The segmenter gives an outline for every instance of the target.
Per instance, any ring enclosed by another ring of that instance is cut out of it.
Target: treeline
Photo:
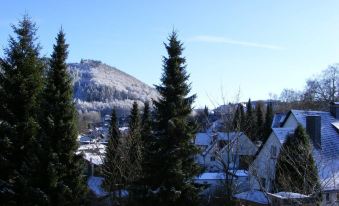
[[[73,104],[71,80],[68,75],[66,61],[68,53],[68,45],[65,40],[65,35],[62,28],[57,35],[50,60],[46,61],[40,54],[40,46],[37,42],[37,27],[26,14],[17,26],[12,26],[15,36],[10,36],[7,47],[4,51],[4,55],[0,60],[0,173],[0,205],[80,205],[85,203],[86,186],[83,172],[82,157],[76,154],[77,147],[76,111]]]
[[[308,79],[306,82],[305,88],[302,90],[288,89],[284,89],[281,93],[279,97],[276,94],[273,98],[282,101],[277,107],[277,111],[281,112],[285,112],[291,109],[303,109],[322,110],[327,111],[329,107],[328,106],[330,102],[335,102],[339,101],[339,64],[330,65],[330,66],[319,74],[313,77]]]
[[[251,99],[249,99],[246,105],[246,110],[242,104],[238,104],[236,110],[234,114],[232,125],[232,130],[237,131],[244,132],[253,142],[258,141],[265,142],[271,132],[271,126],[273,118],[273,106],[271,102],[267,102],[266,108],[264,108],[264,104],[261,102],[256,103],[254,108],[252,104]]]
[[[271,127],[274,115],[273,110],[273,102],[267,102],[265,106],[264,102],[257,101],[254,106],[250,98],[245,106],[241,103],[235,105],[231,104],[227,106],[231,108],[229,108],[226,114],[219,114],[218,120],[219,119],[223,120],[222,128],[219,129],[226,132],[243,132],[254,142],[258,141],[265,142],[271,132]]]

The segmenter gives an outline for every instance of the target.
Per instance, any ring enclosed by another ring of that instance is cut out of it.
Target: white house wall
[[[265,178],[266,190],[270,191],[271,187],[271,182],[274,178],[275,174],[276,158],[271,158],[271,146],[276,146],[277,150],[276,156],[278,156],[279,152],[280,152],[281,144],[276,135],[272,132],[265,144],[256,158],[253,162],[250,167],[250,187],[253,189],[261,189],[261,188],[258,181],[261,178]]]
[[[241,155],[249,155],[254,156],[258,149],[256,145],[246,136],[245,135],[241,135],[238,139],[240,144],[238,145],[240,146],[238,154]]]
[[[290,114],[288,118],[285,123],[284,122],[283,128],[296,128],[298,125],[297,119],[295,118],[293,114]]]

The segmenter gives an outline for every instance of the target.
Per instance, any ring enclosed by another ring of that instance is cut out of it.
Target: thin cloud
[[[238,45],[246,47],[251,47],[267,49],[276,50],[282,50],[286,49],[282,47],[277,45],[267,44],[258,43],[254,42],[250,42],[235,40],[227,38],[216,36],[200,35],[202,36],[196,36],[190,39],[189,40],[189,41],[194,42],[214,43],[230,44],[234,45]]]

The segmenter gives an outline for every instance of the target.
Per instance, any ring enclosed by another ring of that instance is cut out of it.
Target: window
[[[211,156],[210,159],[210,161],[215,161],[215,156]]]
[[[271,158],[276,158],[277,156],[277,147],[275,146],[271,146]]]
[[[227,143],[227,141],[225,140],[219,140],[218,143],[218,147],[220,151]]]
[[[326,193],[326,201],[329,202],[330,201],[330,197],[329,193]]]
[[[261,178],[261,186],[264,188],[266,188],[266,179],[265,178]]]
[[[254,159],[253,156],[245,155],[240,155],[239,158],[239,169],[243,169],[247,170],[250,164],[253,160]]]

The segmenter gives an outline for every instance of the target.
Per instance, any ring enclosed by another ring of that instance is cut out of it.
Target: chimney
[[[321,149],[321,116],[317,115],[308,115],[310,116],[306,116],[306,130],[312,141],[315,148],[320,149]]]
[[[339,119],[339,102],[331,102],[330,105],[330,112],[333,117],[337,119]]]

